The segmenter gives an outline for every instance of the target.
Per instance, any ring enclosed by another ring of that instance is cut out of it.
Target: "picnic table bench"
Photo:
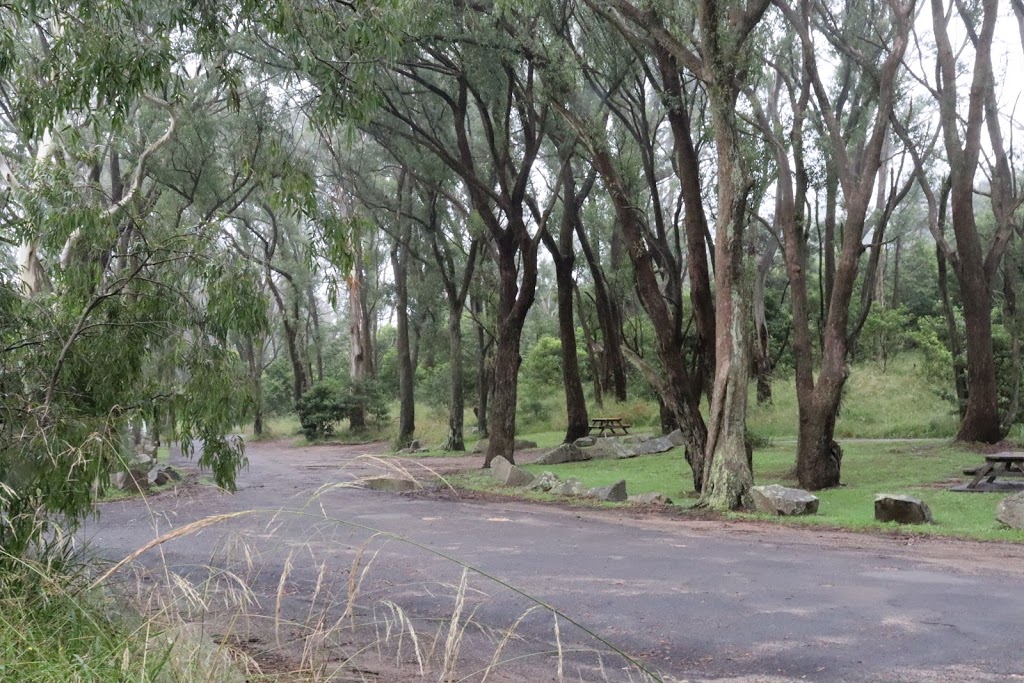
[[[596,431],[599,437],[605,436],[606,432],[612,436],[619,434],[628,435],[628,429],[632,426],[624,422],[622,418],[614,417],[601,417],[599,418],[592,418],[589,427],[589,434],[593,435]]]
[[[965,489],[974,489],[984,480],[991,484],[997,478],[1024,478],[1024,453],[999,453],[985,456],[985,464],[979,467],[965,469],[963,474],[973,475],[974,479],[966,485]]]

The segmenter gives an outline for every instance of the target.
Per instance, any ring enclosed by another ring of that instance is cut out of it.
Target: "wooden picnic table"
[[[592,418],[589,427],[589,433],[593,434],[597,431],[597,436],[604,437],[607,433],[613,436],[619,434],[628,435],[628,429],[632,425],[624,423],[623,418],[613,417],[600,417],[598,418]]]
[[[1024,478],[1024,453],[1000,453],[992,455],[985,456],[986,463],[981,467],[965,470],[965,474],[974,474],[974,479],[964,488],[974,489],[984,480],[991,484],[997,478]]]

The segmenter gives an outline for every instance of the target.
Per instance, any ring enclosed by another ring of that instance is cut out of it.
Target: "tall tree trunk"
[[[482,439],[489,438],[489,399],[492,382],[492,365],[489,361],[489,357],[492,340],[487,339],[487,332],[483,324],[484,304],[478,297],[471,297],[471,303],[476,319],[475,327],[478,347],[478,390],[477,405],[475,409],[478,435]]]
[[[628,395],[627,376],[622,348],[622,320],[621,307],[611,292],[598,256],[591,246],[581,222],[577,226],[577,236],[591,273],[594,284],[594,292],[598,322],[603,338],[601,355],[602,359],[602,367],[601,371],[604,387],[610,389],[616,400],[625,401]]]
[[[298,320],[290,317],[289,309],[283,295],[270,274],[268,265],[266,279],[268,285],[281,313],[281,319],[285,334],[285,339],[293,374],[293,401],[298,402],[310,385],[307,374],[297,330]]]
[[[754,282],[752,302],[753,308],[754,336],[753,348],[754,354],[754,369],[757,385],[757,404],[770,404],[772,400],[772,391],[771,382],[772,364],[770,344],[770,337],[765,310],[765,298],[766,280],[777,251],[778,241],[773,234],[764,251],[759,257]]]
[[[562,361],[562,373],[566,404],[567,425],[564,443],[571,443],[589,433],[589,419],[579,366],[573,304],[575,255],[573,238],[578,226],[581,222],[579,200],[571,161],[573,152],[568,144],[558,144],[563,207],[560,229],[557,242],[547,229],[540,234],[553,260],[556,273],[557,305]]]
[[[349,301],[350,378],[353,384],[361,384],[370,378],[371,357],[372,351],[367,347],[369,336],[366,326],[365,309],[363,303],[364,298],[362,292],[364,281],[361,240],[357,237],[355,243],[353,270],[348,279]],[[349,414],[350,426],[353,431],[365,429],[366,421],[364,406],[355,405]]]
[[[573,308],[573,289],[575,284],[573,277],[573,258],[571,248],[567,254],[554,259],[556,271],[558,316],[562,358],[562,374],[566,403],[567,425],[564,443],[571,443],[589,433],[589,419],[579,366],[576,344],[575,322]],[[568,234],[571,243],[571,229]]]
[[[961,265],[960,284],[964,317],[967,358],[967,408],[956,437],[958,441],[995,443],[1004,438],[998,412],[998,387],[996,379],[992,337],[991,298],[990,289],[981,272],[964,272],[963,264],[964,260],[961,247]]]
[[[577,285],[574,291],[580,325],[584,335],[584,342],[593,379],[594,395],[594,402],[600,408],[604,408],[601,364],[600,366],[595,349],[595,343],[584,307],[583,300]]]
[[[462,309],[461,305],[456,307],[450,304],[448,318],[448,329],[450,368],[450,384],[449,428],[447,436],[442,448],[447,451],[465,451],[464,434],[464,414],[465,410],[464,387],[464,369],[462,347],[462,333],[461,329]]]
[[[938,285],[943,307],[947,336],[947,347],[951,354],[954,385],[956,393],[958,413],[962,419],[966,410],[967,402],[967,390],[966,369],[963,362],[963,352],[956,320],[954,307],[949,292],[948,282],[947,261],[942,246],[936,243],[936,256],[938,276]]]
[[[312,327],[310,334],[313,344],[317,381],[323,381],[324,377],[323,342],[320,325],[318,306],[318,300],[311,284],[307,288],[307,293],[308,311]]]
[[[397,322],[396,346],[398,365],[399,395],[399,430],[395,445],[396,449],[407,448],[413,439],[415,431],[414,369],[412,365],[409,328],[408,293],[409,228],[407,221],[399,216],[398,220],[402,222],[399,233],[391,252],[391,259],[395,282],[395,307]],[[404,172],[399,179],[399,205],[403,206],[405,202],[403,195],[405,176]]]
[[[975,59],[965,118],[958,110],[962,100],[956,84],[959,58],[948,37],[949,13],[942,0],[930,0],[936,43],[939,117],[950,173],[950,199],[952,226],[956,241],[956,260],[952,261],[959,284],[966,328],[967,372],[967,407],[956,438],[960,441],[994,443],[1004,437],[998,413],[998,397],[992,342],[991,315],[993,282],[1005,245],[1013,231],[1005,224],[1000,225],[1000,200],[1005,199],[1003,179],[1008,169],[1001,139],[997,111],[986,116],[986,104],[994,104],[994,80],[991,53],[998,12],[998,0],[981,0],[981,27],[977,26],[978,19],[959,4],[960,18],[971,27]],[[997,219],[997,230],[986,255],[975,218],[974,185],[979,163],[982,128],[987,123],[996,163],[992,175],[992,207]]]
[[[490,419],[490,439],[483,467],[488,468],[495,457],[503,457],[514,463],[514,447],[517,413],[518,373],[522,360],[520,353],[521,335],[526,316],[534,300],[537,276],[537,240],[531,238],[520,216],[509,215],[510,225],[502,239],[496,240],[499,281],[499,297],[497,315],[497,336],[495,348],[493,386],[494,395]],[[517,264],[517,255],[522,268],[522,279]]]
[[[664,47],[658,46],[655,50],[665,90],[668,116],[673,135],[675,166],[685,209],[683,222],[686,236],[686,263],[690,284],[689,291],[696,329],[696,347],[700,356],[696,381],[701,386],[712,386],[704,379],[712,377],[715,366],[716,341],[715,302],[711,291],[706,239],[708,225],[703,203],[700,160],[692,139],[691,124],[685,101],[680,68],[676,61]]]
[[[718,211],[715,240],[715,306],[716,338],[714,383],[709,411],[702,503],[714,508],[731,510],[751,508],[753,479],[746,440],[746,418],[751,346],[749,336],[751,289],[745,263],[746,255],[745,240],[748,196],[753,184],[741,144],[735,111],[739,93],[740,63],[748,51],[743,42],[732,37],[737,16],[752,29],[763,15],[764,9],[753,13],[719,4],[714,0],[702,0],[698,11],[708,72],[713,131],[717,149],[718,175]]]

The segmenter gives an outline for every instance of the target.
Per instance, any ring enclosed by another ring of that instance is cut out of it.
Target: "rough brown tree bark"
[[[572,150],[564,141],[558,140],[562,197],[562,212],[557,242],[547,228],[540,234],[555,266],[557,295],[557,311],[562,359],[562,376],[565,395],[567,424],[564,442],[571,443],[589,433],[589,418],[579,365],[573,303],[575,255],[573,240],[580,218],[579,199],[572,164]],[[539,222],[544,219],[538,207],[533,206],[534,217]]]
[[[1012,180],[1003,145],[995,102],[991,51],[998,14],[998,0],[982,0],[980,31],[974,17],[961,5],[957,6],[959,15],[966,25],[975,51],[974,65],[965,118],[958,109],[962,94],[957,87],[958,53],[951,44],[948,33],[950,14],[941,0],[931,0],[930,4],[937,49],[937,96],[939,104],[939,118],[950,174],[950,215],[957,246],[955,256],[943,240],[938,242],[947,250],[946,256],[953,266],[959,285],[966,329],[967,373],[967,405],[956,440],[995,443],[1004,436],[998,410],[998,394],[992,343],[992,290],[997,270],[1012,233],[1012,220],[1005,220]],[[991,169],[992,205],[998,227],[987,249],[983,246],[975,218],[974,187],[982,145],[982,127],[987,124],[994,162]]]
[[[415,398],[414,393],[415,375],[411,355],[409,328],[409,314],[408,279],[410,227],[408,219],[403,214],[409,191],[406,185],[408,176],[402,171],[398,181],[398,208],[396,219],[399,223],[397,234],[390,254],[395,284],[396,345],[398,367],[399,393],[399,427],[395,445],[396,449],[408,448],[415,434]]]

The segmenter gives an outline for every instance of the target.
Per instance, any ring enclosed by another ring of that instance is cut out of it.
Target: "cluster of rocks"
[[[498,457],[491,462],[492,477],[503,486],[518,487],[526,487],[531,490],[548,492],[554,495],[586,497],[609,502],[636,502],[646,504],[671,504],[671,500],[659,493],[650,493],[637,496],[628,496],[625,479],[608,486],[591,488],[584,486],[580,480],[574,478],[562,479],[552,472],[546,471],[538,476],[510,463],[506,458]]]
[[[683,444],[682,432],[677,430],[666,436],[635,435],[598,438],[588,436],[580,438],[569,444],[562,444],[546,454],[535,463],[550,465],[599,459],[626,459],[646,455],[666,452]]]
[[[819,507],[819,499],[805,490],[773,485],[752,487],[752,495],[757,511],[780,516],[791,516],[816,514]],[[893,522],[901,524],[921,524],[933,522],[931,511],[926,503],[910,496],[890,494],[877,494],[874,501],[875,519],[882,522]]]
[[[124,471],[115,473],[111,477],[111,485],[118,490],[141,492],[147,491],[153,486],[162,486],[182,479],[181,472],[169,465],[159,466],[152,462],[145,462],[139,461],[132,464]]]

